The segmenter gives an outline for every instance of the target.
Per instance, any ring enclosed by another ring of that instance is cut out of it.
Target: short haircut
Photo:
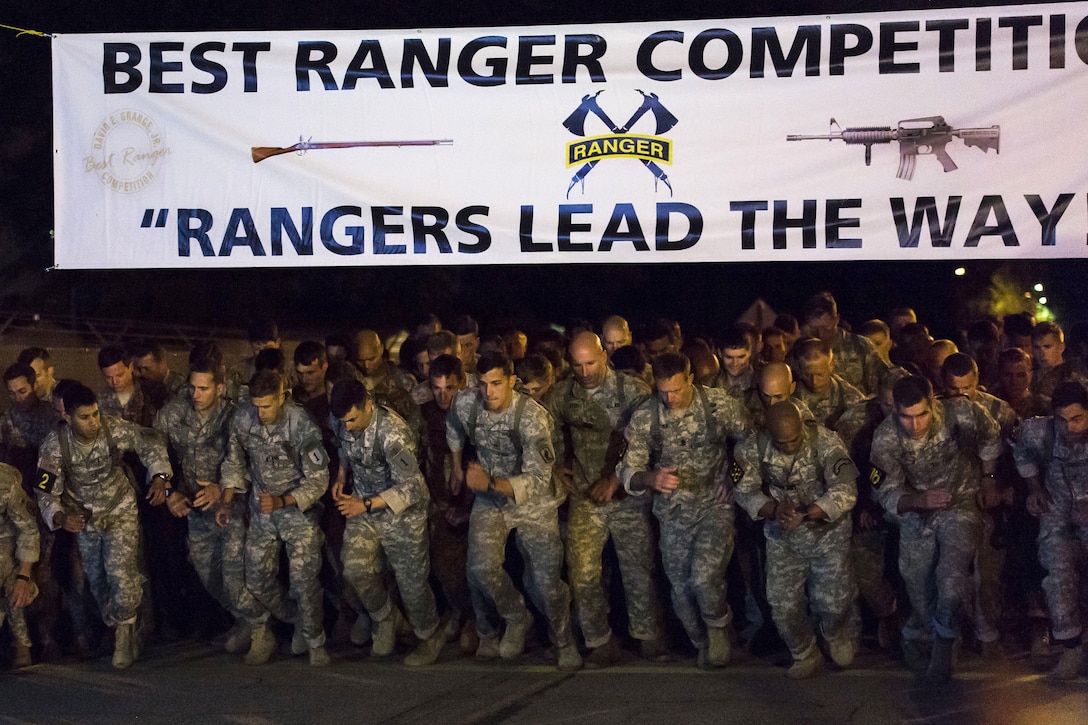
[[[464,382],[465,378],[462,361],[455,356],[448,354],[443,354],[431,361],[429,368],[429,379],[433,381],[439,378],[446,377],[454,377]]]
[[[214,383],[219,384],[225,383],[226,378],[225,365],[213,356],[205,356],[192,361],[189,367],[189,372],[190,376],[195,373],[200,374],[212,374]]]
[[[97,395],[91,389],[79,382],[75,382],[64,389],[62,398],[65,412],[73,412],[81,407],[94,405],[98,403]]]
[[[690,374],[691,369],[690,360],[681,353],[669,352],[658,355],[651,361],[652,373],[655,380],[664,380],[681,374],[686,376]]]
[[[1016,313],[1007,315],[1003,319],[1003,326],[1005,334],[1020,337],[1027,337],[1031,336],[1034,326],[1034,324],[1031,316],[1025,313]]]
[[[514,373],[514,367],[512,362],[504,352],[498,351],[489,351],[479,356],[477,363],[477,372],[480,377],[494,369],[501,369],[504,376],[511,377]]]
[[[17,358],[17,362],[29,365],[36,359],[41,359],[47,366],[50,361],[50,354],[46,348],[33,346],[24,349],[20,352]]]
[[[255,373],[249,382],[249,393],[251,398],[257,398],[272,395],[277,395],[283,392],[284,379],[277,371],[266,369]]]
[[[72,379],[65,378],[57,381],[52,393],[52,398],[55,400],[59,400],[63,403],[65,393],[71,388],[76,385],[82,385],[79,381]]]
[[[827,314],[838,315],[837,304],[834,298],[830,292],[824,291],[811,296],[806,302],[802,310],[802,319],[807,322]]]
[[[333,386],[330,395],[330,413],[337,418],[343,418],[353,407],[364,408],[370,396],[364,384],[359,380],[352,378],[338,380]]]
[[[544,381],[551,377],[554,369],[552,363],[542,353],[533,353],[516,362],[516,372],[518,377],[523,383],[527,383],[535,381]]]
[[[806,338],[797,342],[794,348],[794,354],[798,360],[812,361],[823,358],[829,358],[832,353],[830,344],[818,338]]]
[[[900,408],[910,407],[929,400],[933,398],[933,390],[929,380],[922,376],[910,375],[898,381],[893,388],[893,399],[896,406]]]
[[[254,367],[255,371],[274,371],[281,375],[286,374],[286,358],[282,350],[277,348],[265,348],[258,353],[254,359]]]
[[[642,352],[635,345],[626,345],[615,350],[611,357],[611,363],[615,370],[631,372],[637,376],[642,376],[646,367],[646,360]]]
[[[131,363],[131,358],[128,352],[125,348],[118,345],[107,345],[99,350],[97,356],[97,361],[99,369],[104,369],[112,366],[118,363],[123,363],[127,368]]]
[[[203,364],[205,360],[213,364],[224,365],[224,360],[222,352],[218,345],[213,341],[201,341],[194,344],[189,353],[188,361],[191,372],[194,365]]]
[[[882,394],[893,390],[895,385],[901,380],[911,375],[909,371],[902,367],[892,367],[883,371],[880,375],[877,388],[879,393]]]
[[[965,353],[958,352],[950,355],[946,358],[942,364],[941,370],[943,376],[962,377],[974,373],[978,374],[978,367],[974,359]]]
[[[295,365],[309,366],[315,364],[321,365],[327,361],[325,349],[321,343],[313,340],[307,340],[300,343],[295,349],[293,355],[293,360]]]
[[[341,333],[329,335],[325,338],[325,346],[326,350],[331,347],[338,347],[348,351],[352,349],[352,341],[348,335]]]
[[[788,313],[783,313],[776,316],[773,326],[787,334],[796,335],[800,334],[798,319],[793,315]]]
[[[753,349],[752,340],[748,328],[737,324],[735,324],[726,329],[722,334],[718,346],[721,349],[730,349],[745,348],[749,350]]]
[[[344,379],[355,379],[357,369],[345,360],[338,360],[329,364],[325,374],[325,380],[326,384],[334,384],[338,381]]]
[[[272,341],[278,341],[280,338],[280,332],[276,323],[268,318],[262,317],[251,320],[247,330],[247,338],[249,342],[256,343]]]
[[[433,333],[427,337],[425,345],[426,352],[430,355],[436,355],[441,354],[448,350],[456,350],[459,346],[459,342],[455,333],[450,330],[446,329]]]
[[[870,337],[874,335],[881,334],[886,336],[890,336],[890,329],[886,323],[879,319],[871,319],[861,324],[858,329],[858,333],[863,336]]]
[[[16,362],[6,368],[3,375],[3,379],[5,383],[14,381],[21,377],[25,377],[27,381],[32,387],[35,382],[36,378],[34,370],[29,364]]]
[[[1030,356],[1024,351],[1016,347],[1006,349],[1000,352],[998,358],[998,365],[999,371],[1008,365],[1022,363],[1026,364],[1030,366],[1031,362]]]
[[[1060,342],[1064,342],[1064,333],[1062,329],[1058,324],[1051,321],[1044,321],[1035,325],[1031,333],[1031,337],[1033,342],[1041,340],[1044,336],[1052,335],[1056,337]]]
[[[673,334],[673,329],[672,322],[665,318],[657,318],[649,325],[644,330],[642,337],[643,342],[648,342],[665,338],[672,340]]]
[[[466,314],[462,314],[455,318],[446,328],[458,336],[467,335],[479,335],[479,326],[476,320]]]
[[[165,359],[166,353],[165,349],[161,344],[145,339],[141,339],[129,345],[128,348],[130,355],[134,358],[142,358],[151,355],[155,361],[161,361]]]
[[[1000,331],[995,323],[987,318],[973,322],[966,328],[966,336],[969,345],[974,344],[997,343],[1000,338]]]
[[[1055,412],[1070,405],[1077,404],[1088,410],[1088,391],[1081,383],[1071,380],[1061,383],[1055,387],[1051,397],[1051,408]]]

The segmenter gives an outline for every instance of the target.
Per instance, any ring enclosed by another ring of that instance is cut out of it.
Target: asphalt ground
[[[786,679],[783,657],[758,657],[737,651],[730,667],[716,671],[699,671],[690,657],[663,664],[647,664],[628,651],[618,666],[569,674],[555,671],[552,651],[537,644],[516,662],[482,661],[461,656],[455,643],[447,646],[437,665],[414,670],[400,665],[404,644],[393,658],[370,659],[368,647],[336,646],[330,668],[310,668],[306,657],[289,657],[284,642],[270,664],[252,668],[207,642],[189,641],[152,646],[128,671],[114,671],[108,655],[88,660],[71,659],[0,673],[0,723],[223,723],[246,725],[300,723],[590,723],[594,725],[648,723],[966,723],[1045,725],[1088,722],[1088,677],[1069,683],[1052,683],[1043,673],[1057,653],[1033,657],[1024,653],[995,662],[963,653],[954,681],[943,687],[928,685],[882,653],[866,650],[852,668],[797,682]]]

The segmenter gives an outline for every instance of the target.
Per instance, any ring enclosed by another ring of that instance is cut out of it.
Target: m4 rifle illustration
[[[294,152],[301,156],[310,150],[321,149],[335,149],[365,147],[389,147],[449,145],[453,143],[452,139],[387,140],[369,141],[327,142],[314,142],[310,140],[305,140],[300,136],[298,143],[288,147],[251,147],[251,156],[254,164],[270,157]]]
[[[956,129],[947,124],[943,115],[901,120],[894,129],[889,126],[854,127],[842,129],[834,118],[830,119],[831,130],[828,134],[816,135],[787,134],[786,141],[819,140],[840,140],[848,144],[865,145],[865,165],[871,165],[872,145],[899,141],[900,162],[896,178],[908,180],[912,179],[917,155],[934,155],[940,161],[946,173],[958,168],[947,152],[946,145],[955,137],[960,138],[966,146],[976,146],[986,153],[992,148],[999,154],[1000,128],[997,124],[986,128],[966,128]]]

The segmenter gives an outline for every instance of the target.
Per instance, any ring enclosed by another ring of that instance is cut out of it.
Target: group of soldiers
[[[527,336],[518,329],[482,338],[472,317],[422,320],[393,354],[374,329],[301,342],[288,362],[275,324],[257,320],[249,331],[253,355],[230,371],[215,343],[198,343],[189,354],[187,376],[171,370],[164,350],[152,344],[100,349],[103,392],[56,376],[47,350],[29,347],[3,374],[12,401],[0,424],[0,615],[10,622],[15,666],[30,664],[34,640],[45,656],[57,651],[63,618],[80,649],[98,621],[113,631],[113,666],[130,667],[153,630],[166,631],[198,581],[210,603],[197,610],[223,624],[222,647],[257,666],[273,658],[279,632],[291,627],[291,653],[327,666],[326,608],[350,623],[350,640],[385,658],[409,629],[416,641],[404,665],[427,666],[454,640],[466,656],[518,659],[541,616],[561,671],[613,665],[623,657],[622,621],[642,658],[661,662],[679,649],[669,625],[677,620],[701,668],[725,667],[738,640],[750,644],[771,623],[791,654],[790,679],[851,666],[865,631],[875,631],[880,647],[900,645],[907,665],[934,683],[951,678],[956,641],[967,634],[987,656],[1001,656],[1000,631],[1010,612],[1046,605],[1061,653],[1052,675],[1076,679],[1084,664],[1078,589],[1088,538],[1088,378],[1078,357],[1066,360],[1064,330],[1020,315],[974,323],[961,341],[934,340],[907,307],[848,331],[831,294],[821,293],[765,330],[739,322],[711,340],[686,340],[675,321],[659,320],[635,335],[621,316]],[[663,581],[670,591],[671,618],[657,589]]]

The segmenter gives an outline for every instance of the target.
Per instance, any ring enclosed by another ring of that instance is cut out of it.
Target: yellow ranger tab
[[[873,466],[869,475],[869,479],[871,483],[874,487],[879,487],[883,480],[884,476],[884,472],[878,468]]]
[[[567,167],[590,162],[598,161],[608,158],[632,158],[672,165],[672,140],[655,136],[641,136],[621,134],[590,137],[567,143]]]

